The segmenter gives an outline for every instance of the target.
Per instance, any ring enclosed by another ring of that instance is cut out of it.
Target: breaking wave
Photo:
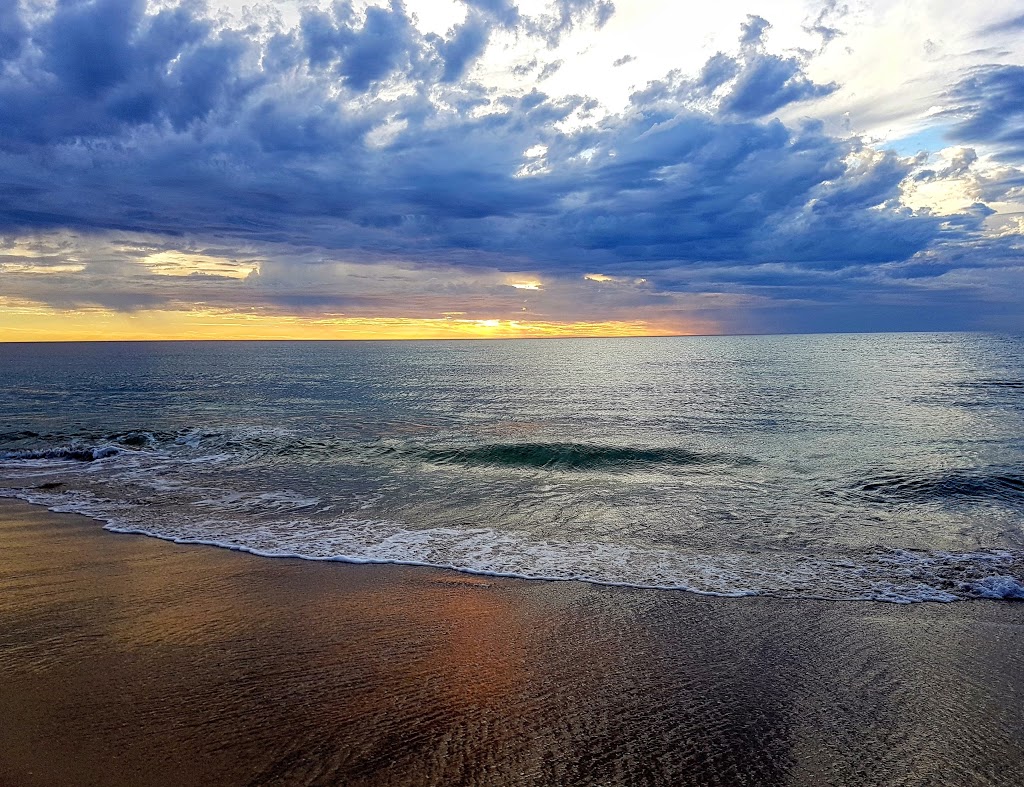
[[[80,446],[72,445],[53,448],[16,450],[0,452],[0,460],[15,461],[46,460],[66,460],[78,462],[91,462],[117,455],[125,450],[119,446],[107,444],[95,446]]]

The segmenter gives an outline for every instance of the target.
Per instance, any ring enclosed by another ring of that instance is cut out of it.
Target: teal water
[[[7,344],[0,353],[0,493],[100,518],[109,528],[278,556],[437,565],[475,572],[673,588],[713,594],[909,601],[1024,597],[1024,338],[979,334],[861,335],[444,342],[319,342]]]

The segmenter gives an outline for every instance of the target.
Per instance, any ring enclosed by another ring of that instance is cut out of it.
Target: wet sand
[[[474,577],[440,570],[273,559],[105,532],[91,520],[0,499],[0,785],[344,784],[353,785],[1017,785],[1024,783],[1024,603],[993,602],[912,605],[706,598],[690,594]]]

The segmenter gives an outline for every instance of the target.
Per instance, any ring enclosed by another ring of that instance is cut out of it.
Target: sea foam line
[[[110,511],[101,501],[77,499],[65,493],[41,493],[23,489],[0,489],[0,496],[17,497],[57,512],[82,514],[102,522],[109,532],[149,536],[178,544],[212,546],[264,557],[358,564],[402,565],[434,568],[481,576],[550,581],[581,581],[596,585],[694,593],[699,595],[730,598],[760,596],[841,601],[880,601],[904,604],[927,601],[949,602],[972,598],[999,599],[1024,599],[1024,583],[1013,575],[990,573],[960,582],[944,581],[938,570],[944,567],[972,565],[990,572],[1020,562],[1010,551],[956,554],[897,551],[875,556],[866,564],[848,560],[798,559],[787,565],[738,556],[682,555],[672,552],[609,545],[557,543],[531,544],[522,538],[484,528],[467,531],[448,528],[413,530],[386,522],[352,520],[233,523],[218,519],[187,522],[184,527],[224,530],[234,524],[242,533],[196,534],[142,526]],[[274,526],[306,527],[306,532],[287,532],[287,538],[308,538],[306,549],[275,548],[252,542],[284,537],[271,531]],[[668,574],[666,582],[607,575],[618,571],[636,576],[645,567],[648,574]],[[500,567],[524,555],[533,562],[537,570]],[[446,548],[463,552],[456,561],[430,557]],[[579,571],[571,565],[596,561],[597,572]],[[569,566],[544,565],[554,555]],[[764,588],[748,580],[759,577]]]

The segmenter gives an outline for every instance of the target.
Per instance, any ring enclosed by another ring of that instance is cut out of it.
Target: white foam
[[[260,510],[281,511],[301,510],[317,506],[321,501],[319,497],[304,496],[286,490],[260,493],[227,492],[215,498],[206,498],[195,501],[191,504],[196,507],[235,512]]]
[[[1010,600],[1008,599],[1024,600],[1024,583],[1014,577],[1003,575],[993,575],[970,583],[972,594],[982,598]]]
[[[1024,599],[1024,582],[1005,572],[1023,565],[1022,556],[1005,550],[963,553],[887,551],[854,558],[848,555],[832,559],[775,553],[693,554],[615,544],[530,539],[529,534],[485,528],[410,528],[394,522],[343,517],[320,520],[307,518],[233,519],[197,515],[183,515],[180,505],[171,511],[77,492],[0,489],[0,495],[17,497],[61,511],[81,513],[105,522],[109,531],[146,535],[179,543],[215,546],[266,557],[285,557],[321,561],[429,566],[488,576],[546,580],[577,580],[606,585],[687,591],[704,595],[732,597],[767,595],[780,597],[883,601],[893,603],[950,602],[968,598]],[[230,494],[204,501],[215,506],[249,513],[260,500],[270,512],[313,506],[319,501],[283,491],[252,496]]]

